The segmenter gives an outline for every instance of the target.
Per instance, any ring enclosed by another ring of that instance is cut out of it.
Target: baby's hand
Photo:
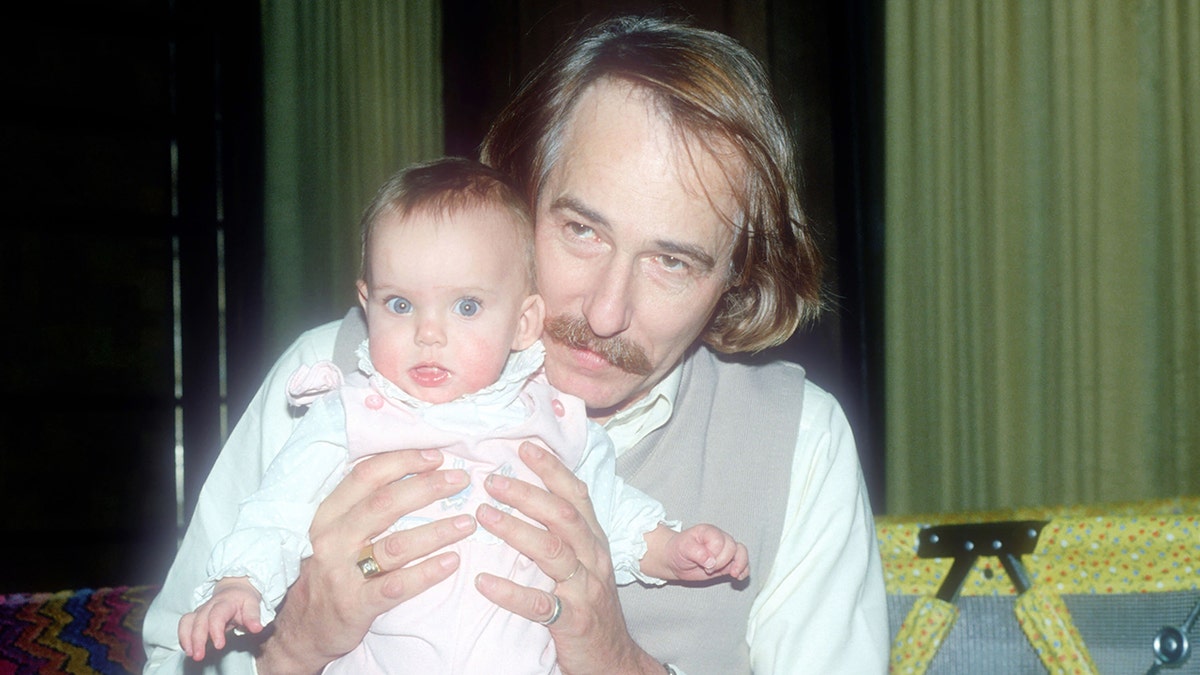
[[[225,645],[225,635],[228,628],[239,628],[252,633],[260,633],[263,628],[260,619],[259,605],[261,596],[245,577],[222,579],[217,583],[211,598],[194,611],[183,616],[180,621],[178,632],[180,644],[186,654],[197,662],[204,659],[207,642],[211,639],[214,649],[221,650]]]
[[[699,581],[727,575],[739,580],[747,578],[749,572],[748,549],[742,544],[737,542],[731,535],[712,525],[701,524],[689,528],[673,536],[669,542],[669,564],[680,580]]]

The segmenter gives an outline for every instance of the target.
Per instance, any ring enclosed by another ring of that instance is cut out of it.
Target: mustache
[[[591,351],[597,354],[616,367],[628,373],[639,376],[646,376],[652,374],[653,368],[645,352],[639,345],[621,337],[602,338],[594,334],[583,317],[571,317],[563,315],[557,315],[546,319],[544,323],[544,333],[555,341],[571,348]]]

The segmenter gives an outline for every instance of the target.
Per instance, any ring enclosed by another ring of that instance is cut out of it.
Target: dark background
[[[0,533],[8,554],[0,558],[0,593],[160,582],[227,426],[234,424],[275,355],[262,352],[262,87],[259,3],[236,0],[131,0],[109,3],[75,1],[7,9],[0,30],[0,288],[5,305],[0,392]],[[490,3],[442,0],[446,152],[472,156],[489,122],[525,73],[577,22],[627,10],[689,15],[700,25],[734,35],[765,61],[798,141],[805,206],[818,226],[831,261],[829,279],[833,312],[773,354],[804,363],[812,379],[838,396],[852,421],[876,509],[883,505],[880,304],[881,216],[879,8],[872,0],[790,2],[782,0],[601,3],[519,0]]]

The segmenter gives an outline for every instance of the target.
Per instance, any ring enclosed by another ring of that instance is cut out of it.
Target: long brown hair
[[[561,152],[562,132],[580,95],[592,84],[604,78],[620,78],[648,91],[678,132],[711,147],[733,147],[742,159],[737,196],[740,208],[730,284],[701,338],[715,349],[725,352],[755,351],[782,343],[804,322],[816,317],[822,306],[821,278],[823,262],[811,228],[798,202],[793,144],[760,62],[731,37],[682,23],[643,17],[611,18],[565,41],[527,78],[491,128],[482,145],[482,161],[511,176],[533,204]]]

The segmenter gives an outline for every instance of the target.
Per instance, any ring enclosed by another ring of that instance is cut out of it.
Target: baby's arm
[[[698,524],[679,533],[662,525],[644,535],[648,548],[641,562],[641,570],[645,574],[667,580],[702,581],[726,575],[738,580],[746,578],[749,572],[748,549],[721,529],[709,524]]]
[[[260,618],[259,605],[262,597],[246,577],[223,578],[216,583],[212,597],[192,612],[186,614],[180,619],[178,631],[180,645],[188,656],[197,661],[204,660],[207,642],[211,639],[214,649],[219,650],[225,647],[225,632],[230,628],[242,629],[251,633],[259,633],[263,628]]]
[[[747,548],[713,525],[698,525],[678,533],[679,522],[668,520],[662,504],[622,480],[615,472],[616,459],[611,440],[601,427],[589,421],[588,449],[574,473],[588,484],[596,516],[609,539],[613,560],[613,572],[619,586],[636,580],[649,585],[660,585],[668,580],[703,581],[727,575],[740,580],[748,576],[749,566]]]

